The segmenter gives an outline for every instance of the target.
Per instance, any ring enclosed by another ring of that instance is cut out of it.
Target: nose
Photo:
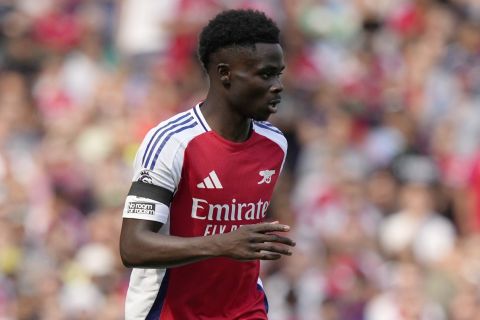
[[[271,92],[275,93],[279,93],[283,91],[284,87],[279,77],[277,77],[272,85],[270,89]]]

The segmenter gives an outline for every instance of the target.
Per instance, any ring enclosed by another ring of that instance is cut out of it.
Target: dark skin
[[[226,139],[236,142],[246,141],[250,135],[251,119],[266,120],[271,114],[276,112],[276,106],[280,101],[280,94],[283,89],[279,76],[284,68],[283,53],[279,44],[256,43],[255,47],[229,48],[221,49],[211,55],[211,60],[207,71],[210,79],[210,87],[206,99],[202,105],[202,113],[212,129]],[[159,268],[179,266],[214,257],[226,257],[242,261],[255,260],[275,260],[284,255],[291,255],[291,249],[295,244],[292,240],[275,233],[289,231],[291,227],[276,222],[242,226],[233,232],[208,236],[186,238],[159,234],[162,223],[145,220],[123,218],[120,242],[120,251],[123,264],[128,267]],[[161,202],[170,205],[173,194],[169,191],[164,189]]]

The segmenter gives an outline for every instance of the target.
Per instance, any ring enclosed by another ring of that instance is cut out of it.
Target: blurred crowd
[[[269,210],[269,218],[292,225],[297,245],[293,257],[262,264],[262,278],[268,295],[271,320],[480,320],[480,1],[474,0],[183,0],[0,0],[0,320],[122,319],[129,272],[119,260],[118,243],[122,209],[132,176],[132,160],[147,129],[176,113],[187,109],[205,97],[207,82],[196,58],[196,42],[199,29],[220,10],[228,8],[254,8],[267,12],[281,27],[287,68],[283,76],[285,89],[280,110],[270,121],[283,130],[290,144],[285,169]]]

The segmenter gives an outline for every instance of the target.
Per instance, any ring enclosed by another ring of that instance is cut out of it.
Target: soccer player
[[[285,138],[279,130],[266,121],[277,109],[283,87],[279,79],[284,67],[283,53],[279,41],[279,30],[272,20],[259,11],[245,10],[228,10],[217,15],[201,32],[198,52],[201,62],[209,77],[210,85],[206,99],[191,109],[161,123],[149,131],[139,149],[134,164],[134,179],[125,204],[120,244],[121,257],[126,266],[133,268],[126,300],[126,319],[175,319],[179,320],[200,319],[267,319],[268,304],[259,277],[259,260],[274,260],[291,253],[292,240],[281,234],[289,230],[289,226],[278,223],[266,223],[264,220],[274,187],[284,164],[287,145]]]

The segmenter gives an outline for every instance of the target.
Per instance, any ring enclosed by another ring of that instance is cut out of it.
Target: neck
[[[234,109],[228,105],[227,101],[223,99],[219,99],[209,93],[206,99],[201,106],[202,113],[210,127],[217,133],[225,139],[235,142],[241,142],[247,140],[250,134],[251,119],[245,117],[234,111]]]

